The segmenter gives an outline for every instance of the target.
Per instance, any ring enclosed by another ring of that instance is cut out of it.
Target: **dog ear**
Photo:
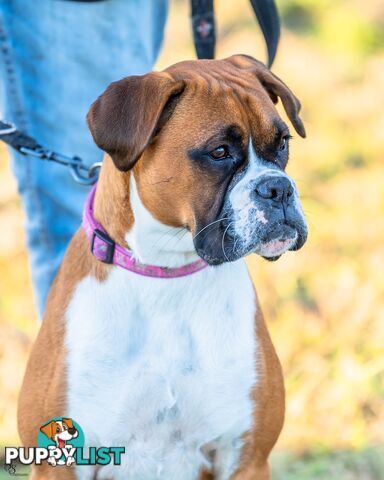
[[[55,422],[56,421],[52,421],[47,424],[42,426],[40,429],[40,431],[46,435],[49,439],[52,439],[53,435],[54,434],[53,429]]]
[[[305,138],[306,135],[305,128],[299,114],[301,107],[300,101],[297,98],[288,87],[261,62],[247,55],[235,55],[227,59],[225,59],[239,68],[249,71],[254,74],[269,95],[275,105],[280,97],[286,113],[296,131],[301,137]]]
[[[174,109],[176,105],[175,99],[181,94],[185,87],[185,83],[181,80],[176,81],[169,74],[153,72],[142,76],[130,76],[111,84],[106,90],[92,105],[87,116],[88,124],[95,143],[111,156],[117,168],[123,171],[129,170],[135,163],[160,127],[170,116],[170,110]]]
[[[62,418],[62,420],[63,424],[64,424],[69,428],[73,428],[73,423],[72,419],[68,418]]]

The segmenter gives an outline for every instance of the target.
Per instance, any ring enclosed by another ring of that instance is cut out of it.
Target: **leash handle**
[[[23,155],[29,155],[40,159],[54,162],[68,167],[70,173],[76,182],[82,185],[92,185],[97,181],[101,162],[95,162],[89,167],[85,165],[80,157],[70,157],[47,149],[43,147],[35,140],[31,137],[20,131],[11,123],[0,121],[0,139]]]
[[[213,59],[215,55],[216,32],[213,0],[191,0],[191,13],[193,37],[196,54],[198,59]],[[280,24],[278,12],[274,0],[250,0],[251,5],[262,31],[267,48],[268,56],[267,68],[271,67],[275,58],[280,36]]]
[[[213,59],[215,55],[215,45],[216,41],[214,11],[213,0],[191,0],[191,11],[192,25],[194,44],[198,60],[199,59]]]

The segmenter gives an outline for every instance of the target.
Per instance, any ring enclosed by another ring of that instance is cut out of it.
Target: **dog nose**
[[[262,179],[256,186],[256,193],[261,197],[265,199],[272,200],[278,202],[286,200],[293,194],[293,187],[290,181],[286,177],[282,176],[272,176]]]
[[[76,429],[72,427],[73,428],[68,428],[68,430],[69,434],[74,435],[76,433]]]

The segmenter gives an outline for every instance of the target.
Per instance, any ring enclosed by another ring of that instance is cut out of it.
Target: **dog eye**
[[[226,158],[229,156],[228,147],[224,146],[219,146],[208,154],[215,160],[221,160]]]
[[[279,151],[283,151],[287,148],[288,144],[288,142],[291,137],[290,135],[284,135],[281,139],[278,148]]]
[[[60,429],[61,428],[57,427],[56,432],[59,433],[60,433]]]

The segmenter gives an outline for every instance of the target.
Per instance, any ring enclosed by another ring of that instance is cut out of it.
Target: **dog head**
[[[155,72],[142,76],[128,77],[112,84],[93,104],[88,115],[88,123],[96,144],[111,156],[118,170],[125,171],[132,169],[140,198],[145,207],[154,218],[163,224],[190,230],[195,252],[212,265],[234,260],[253,252],[271,260],[277,258],[288,250],[298,250],[307,238],[307,228],[295,183],[286,173],[290,135],[288,127],[280,117],[274,105],[280,99],[295,130],[300,136],[305,137],[305,130],[299,115],[300,103],[287,86],[261,63],[248,56],[238,55],[223,60],[181,62],[159,73]]]
[[[74,427],[72,419],[68,418],[63,418],[62,420],[54,421],[54,420],[44,425],[39,430],[46,435],[50,439],[54,441],[58,447],[62,448],[65,446],[66,442],[78,436],[78,430]]]

